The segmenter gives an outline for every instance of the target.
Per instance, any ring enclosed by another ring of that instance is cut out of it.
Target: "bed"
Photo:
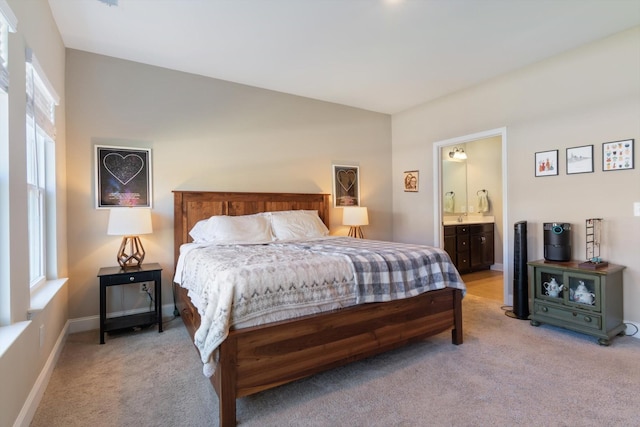
[[[210,379],[219,399],[219,417],[221,426],[236,426],[236,399],[256,393],[336,367],[405,345],[410,342],[451,330],[452,343],[458,345],[463,343],[462,308],[463,289],[446,287],[399,300],[361,304],[326,312],[271,322],[261,325],[230,329],[227,336],[217,349],[217,366]],[[192,241],[189,233],[198,222],[213,216],[234,216],[293,210],[317,211],[321,220],[329,227],[330,195],[322,194],[174,191],[174,253],[177,266],[181,246]],[[174,282],[174,289],[178,311],[189,333],[193,339],[202,321],[201,317],[184,288]]]

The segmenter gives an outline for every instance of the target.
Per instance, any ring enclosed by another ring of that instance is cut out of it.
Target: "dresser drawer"
[[[557,319],[567,323],[573,324],[578,326],[600,330],[602,326],[602,320],[601,316],[579,310],[574,310],[564,307],[536,302],[534,304],[534,315],[538,315]]]

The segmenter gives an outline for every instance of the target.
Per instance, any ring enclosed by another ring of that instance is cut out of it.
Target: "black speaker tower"
[[[514,224],[514,268],[513,291],[513,314],[519,319],[529,319],[528,271],[527,268],[527,221],[519,221]]]

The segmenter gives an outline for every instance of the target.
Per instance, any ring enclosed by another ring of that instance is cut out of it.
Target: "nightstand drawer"
[[[140,282],[155,281],[156,273],[152,271],[147,272],[136,272],[126,273],[110,276],[106,278],[107,285],[122,284]]]
[[[602,326],[602,320],[601,316],[579,310],[573,310],[550,304],[545,304],[536,302],[534,305],[534,314],[548,317],[556,319],[579,326],[593,329],[600,330]]]

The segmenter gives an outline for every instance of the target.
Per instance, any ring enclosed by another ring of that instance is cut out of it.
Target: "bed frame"
[[[321,314],[301,317],[260,326],[231,330],[228,337],[219,348],[219,363],[211,381],[218,396],[220,425],[224,427],[236,425],[236,399],[262,391],[395,348],[451,329],[452,344],[462,344],[462,291],[448,288],[422,294],[411,298],[389,302],[364,304]],[[329,226],[330,194],[253,193],[182,191],[174,191],[175,257],[177,262],[180,245],[190,241],[189,231],[197,221],[215,215],[240,215],[271,211],[303,209],[317,210],[322,220]],[[183,288],[174,283],[174,288],[178,310],[192,338],[200,323],[200,317]]]

